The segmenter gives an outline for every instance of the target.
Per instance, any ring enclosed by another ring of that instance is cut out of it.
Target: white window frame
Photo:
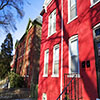
[[[53,12],[49,15],[48,22],[48,37],[49,37],[55,33],[56,33],[56,10],[57,9],[53,10]],[[55,23],[55,29],[55,31],[53,26],[54,26],[53,24]],[[50,21],[50,16],[52,16],[51,20]],[[51,34],[50,31],[50,27],[51,25]],[[50,23],[51,23],[52,24],[50,24]]]
[[[53,51],[53,66],[52,73],[52,77],[59,77],[59,63],[58,66],[58,73],[56,75],[54,72],[55,67],[54,69],[55,59],[55,49],[58,48],[59,50],[59,44],[58,44],[54,46]],[[59,62],[59,57],[58,59],[58,64]],[[59,55],[58,54],[58,56],[59,56]]]
[[[45,100],[47,100],[47,96],[46,93],[43,93],[42,98],[42,100],[44,100],[45,97]]]
[[[91,5],[90,8],[94,6],[95,5],[100,2],[100,0],[96,1],[98,2],[93,3],[93,0],[89,0],[91,1]]]
[[[68,77],[74,77],[72,76],[76,75],[76,77],[80,77],[80,73],[79,62],[79,56],[78,43],[77,46],[77,50],[78,62],[78,73],[75,73],[71,72],[71,42],[76,41],[78,41],[78,35],[76,35],[72,36],[69,40],[69,73]]]
[[[76,4],[76,16],[75,17],[71,19],[70,16],[71,12],[70,11],[70,0],[68,0],[68,23],[66,24],[68,24],[72,21],[76,19],[78,17],[77,14],[77,0],[75,0]]]
[[[48,49],[45,51],[45,54],[44,54],[44,74],[43,74],[43,77],[48,77],[48,68],[47,68],[47,73],[45,73],[45,70],[46,70],[46,64],[47,62],[46,62],[46,59],[48,59],[48,65],[49,65],[49,49]],[[48,56],[47,56],[47,53],[48,53]],[[48,58],[47,58],[48,57]]]
[[[95,30],[99,28],[100,28],[100,23],[97,24],[97,25],[93,27],[93,37],[95,38],[99,36],[96,36]]]

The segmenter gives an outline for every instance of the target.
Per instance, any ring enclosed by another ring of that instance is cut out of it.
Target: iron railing
[[[82,100],[82,89],[81,78],[78,77],[77,74],[71,75],[72,74],[68,75],[70,74],[65,74],[64,77],[64,82],[65,80],[64,84],[64,88],[62,92],[56,100],[60,100],[61,95],[62,96],[62,100]]]

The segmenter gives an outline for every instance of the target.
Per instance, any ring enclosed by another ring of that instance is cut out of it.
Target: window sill
[[[92,4],[91,4],[90,8],[91,8],[100,2],[100,0],[98,0],[98,1]]]
[[[56,32],[55,30],[52,34],[47,36],[47,38],[51,37],[52,35],[56,33]]]
[[[70,23],[77,18],[79,17],[77,16],[67,22],[68,25]]]
[[[58,79],[59,75],[53,75],[50,77],[55,77],[53,78],[57,77]]]
[[[67,75],[67,77],[74,77],[75,76],[76,78],[80,78],[80,74],[69,74],[69,75]],[[76,75],[76,76],[75,76]]]
[[[43,77],[48,77],[48,75],[43,75]]]

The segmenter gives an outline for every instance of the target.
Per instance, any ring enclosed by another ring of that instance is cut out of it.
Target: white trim
[[[48,75],[44,75],[43,73],[43,77],[48,77]]]
[[[67,24],[71,23],[72,21],[78,18],[78,16],[75,16],[73,19],[69,20],[68,20]]]
[[[45,49],[44,58],[44,68],[43,77],[48,77],[48,67],[47,70],[47,75],[45,72],[45,67],[46,59],[48,59],[48,65],[49,63],[49,49],[47,49],[46,51]],[[46,54],[48,53],[48,58],[46,58]]]
[[[91,4],[90,8],[91,8],[95,5],[100,2],[100,0],[96,1],[98,2],[93,3],[93,0],[91,0]]]
[[[74,74],[76,73],[72,73],[71,70],[71,55],[70,50],[71,52],[70,48],[71,50],[71,42],[77,40],[78,42],[78,35],[76,35],[72,36],[69,40],[69,75],[67,75],[71,77],[72,76],[73,78],[73,74]],[[78,43],[77,46],[77,50],[78,56],[77,54],[78,58],[78,73],[77,74],[80,74],[79,61],[79,56]],[[79,76],[80,75],[78,75],[78,76]]]
[[[55,77],[53,78],[58,77],[60,76],[58,75],[54,75],[54,74],[50,77]]]
[[[51,2],[53,0],[45,0],[43,6],[43,7],[47,13],[47,7]]]
[[[59,65],[58,68],[58,73],[56,74],[54,74],[54,66],[55,62],[54,64],[55,58],[55,49],[58,48],[59,50],[59,44],[58,44],[54,46],[53,51],[53,66],[52,73],[52,77],[59,77]],[[58,60],[59,62],[59,57]],[[58,54],[58,56],[59,56],[59,55]]]
[[[94,29],[98,29],[96,28],[100,27],[100,23],[99,23],[92,28]]]
[[[61,80],[60,85],[61,83],[60,88],[61,86],[60,90],[60,93],[62,93],[63,85],[63,0],[61,0]],[[62,96],[61,94],[60,100],[62,100]]]
[[[96,29],[100,28],[100,23],[99,23],[93,27],[93,38],[95,38],[96,37],[95,32]],[[98,37],[98,36],[97,35],[97,37]]]
[[[75,76],[76,78],[80,78],[80,74],[69,74],[69,75],[67,75],[67,77],[72,77],[73,78]],[[76,76],[75,75],[76,75]]]

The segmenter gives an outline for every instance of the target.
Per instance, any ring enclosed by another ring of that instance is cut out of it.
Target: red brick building
[[[37,18],[33,21],[29,20],[28,27],[27,25],[26,31],[25,33],[19,41],[19,42],[16,43],[16,47],[15,54],[13,58],[13,64],[12,62],[13,68],[15,71],[17,73],[24,77],[25,77],[25,79],[27,83],[27,87],[30,87],[31,82],[36,85],[38,82],[39,65],[40,52],[40,48],[41,34],[41,29],[42,23],[40,17]]]
[[[45,0],[43,7],[44,5],[44,7],[41,13],[43,17],[42,33],[41,40],[40,65],[39,81],[38,94],[38,100],[98,100],[99,97],[100,99],[100,0],[49,0]]]

